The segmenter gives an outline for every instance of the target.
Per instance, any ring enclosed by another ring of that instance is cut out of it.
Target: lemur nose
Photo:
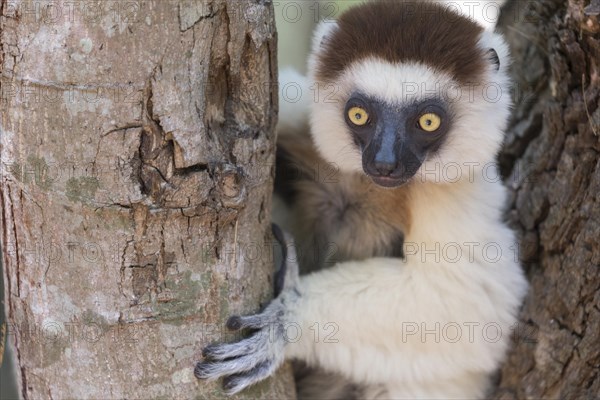
[[[396,168],[396,163],[375,161],[374,164],[375,169],[378,171],[381,176],[389,176]]]

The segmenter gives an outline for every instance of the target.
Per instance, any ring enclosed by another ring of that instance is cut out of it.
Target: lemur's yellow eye
[[[348,117],[349,119],[354,125],[361,126],[365,125],[368,121],[369,115],[366,110],[360,107],[353,107],[348,110]]]
[[[441,123],[441,118],[437,114],[433,113],[427,113],[422,115],[419,119],[419,124],[420,128],[427,132],[434,132],[440,127]]]

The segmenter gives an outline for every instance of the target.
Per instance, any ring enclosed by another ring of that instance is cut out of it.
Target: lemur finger
[[[258,333],[237,343],[216,344],[207,346],[202,350],[202,355],[205,360],[210,360],[214,361],[223,360],[230,358],[237,357],[256,352],[261,346],[260,342],[265,339],[261,338],[262,333]]]
[[[262,313],[262,314],[251,315],[247,316],[233,316],[229,318],[226,324],[227,328],[231,330],[237,330],[249,328],[250,329],[260,329],[265,327],[276,322],[277,315],[273,314]]]
[[[239,392],[247,387],[259,382],[271,376],[279,366],[275,361],[267,361],[257,365],[251,370],[244,373],[232,375],[224,378],[223,387],[228,395],[232,395]]]
[[[214,380],[224,376],[242,373],[253,369],[258,364],[265,362],[267,353],[265,352],[264,354],[256,353],[224,361],[216,361],[198,362],[195,367],[194,373],[197,378],[202,379]]]

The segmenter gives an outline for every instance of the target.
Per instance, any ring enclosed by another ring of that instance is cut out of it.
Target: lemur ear
[[[509,65],[510,61],[509,49],[502,36],[492,31],[487,30],[483,31],[479,40],[479,47],[484,50],[486,55],[486,59],[488,60],[493,71],[496,72],[502,70],[506,71],[506,67]]]
[[[308,61],[308,66],[309,76],[311,76],[311,72],[315,71],[317,64],[317,59],[323,47],[334,32],[338,29],[338,25],[337,21],[331,20],[323,20],[316,27],[313,35],[312,44],[310,55]]]
[[[489,48],[487,52],[487,56],[490,61],[495,68],[495,69],[497,72],[500,68],[500,60],[496,51],[492,48]]]
[[[338,27],[337,21],[333,20],[327,20],[327,19],[320,22],[315,29],[313,37],[312,46],[312,52],[315,53],[319,51],[320,49],[326,42],[330,36]]]

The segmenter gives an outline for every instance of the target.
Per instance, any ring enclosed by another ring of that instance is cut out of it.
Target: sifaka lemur
[[[315,32],[307,79],[297,76],[297,81],[310,95],[307,130],[303,130],[301,105],[291,109],[293,116],[280,126],[276,185],[279,199],[289,210],[282,224],[292,235],[276,232],[289,251],[278,294],[264,310],[256,315],[231,317],[227,325],[233,329],[250,329],[252,334],[236,343],[210,345],[203,350],[204,360],[196,365],[195,376],[204,379],[224,378],[226,392],[235,393],[269,376],[288,358],[301,365],[297,380],[299,398],[440,398],[482,398],[489,387],[490,377],[504,359],[527,283],[515,253],[516,237],[503,220],[506,191],[498,177],[494,162],[502,142],[510,108],[509,53],[501,36],[437,3],[372,2],[349,9],[336,21],[323,21]],[[291,246],[293,235],[299,246]]]

